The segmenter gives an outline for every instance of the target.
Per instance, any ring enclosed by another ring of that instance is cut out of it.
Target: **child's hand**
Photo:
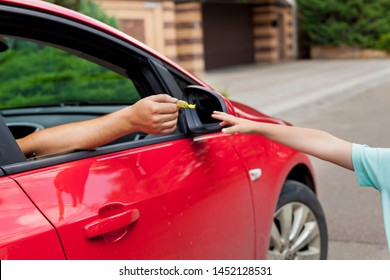
[[[227,134],[242,133],[253,133],[254,125],[252,121],[237,117],[234,116],[223,112],[218,111],[214,111],[212,115],[212,117],[216,119],[221,120],[220,126],[221,126],[231,125],[231,127],[224,128],[223,127],[222,132]]]

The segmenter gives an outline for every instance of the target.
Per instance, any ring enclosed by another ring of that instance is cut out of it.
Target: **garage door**
[[[254,63],[254,59],[253,14],[252,10],[253,6],[248,4],[232,4],[210,3],[205,3],[202,8],[203,18],[204,45],[205,59],[205,66],[207,70],[212,69],[237,65]]]

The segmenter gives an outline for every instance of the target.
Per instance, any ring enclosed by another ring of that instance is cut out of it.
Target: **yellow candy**
[[[182,108],[186,108],[195,109],[196,105],[194,104],[190,104],[187,102],[183,100],[179,100],[177,103],[177,107],[178,106]]]

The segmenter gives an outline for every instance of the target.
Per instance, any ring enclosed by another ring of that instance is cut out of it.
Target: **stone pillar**
[[[203,39],[202,16],[202,4],[198,2],[187,2],[183,3],[176,3],[176,25],[177,47],[178,57],[177,62],[185,69],[195,74],[198,74],[203,72],[205,68],[204,57]]]
[[[177,41],[176,24],[176,16],[175,5],[173,1],[169,0],[163,0],[162,2],[163,16],[162,20],[164,36],[164,49],[163,54],[175,61],[179,60],[178,59]]]
[[[177,60],[176,34],[175,19],[175,5],[173,1],[169,0],[156,1],[152,0],[149,1],[139,0],[130,1],[126,0],[93,0],[101,6],[108,15],[116,17],[120,25],[120,29],[126,33],[151,47],[162,54],[174,60]]]
[[[269,63],[287,60],[294,58],[294,35],[293,15],[293,11],[291,7],[278,5],[272,0],[257,0],[254,7],[254,32],[255,58],[255,62],[260,63]]]

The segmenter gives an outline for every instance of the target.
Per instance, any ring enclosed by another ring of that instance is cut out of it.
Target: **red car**
[[[325,218],[317,197],[314,174],[308,156],[259,136],[241,135],[228,136],[221,133],[218,122],[211,117],[212,110],[219,110],[258,121],[290,125],[284,121],[267,116],[245,105],[231,101],[171,61],[122,32],[76,12],[41,1],[31,0],[0,0],[0,115],[0,259],[276,259],[325,259],[327,255],[327,231]],[[94,118],[127,106],[146,96],[162,92],[196,104],[196,110],[181,108],[177,132],[167,135],[147,135],[141,132],[133,133],[96,149],[46,156],[42,158],[26,159],[17,146],[15,139],[41,129],[61,124]]]

